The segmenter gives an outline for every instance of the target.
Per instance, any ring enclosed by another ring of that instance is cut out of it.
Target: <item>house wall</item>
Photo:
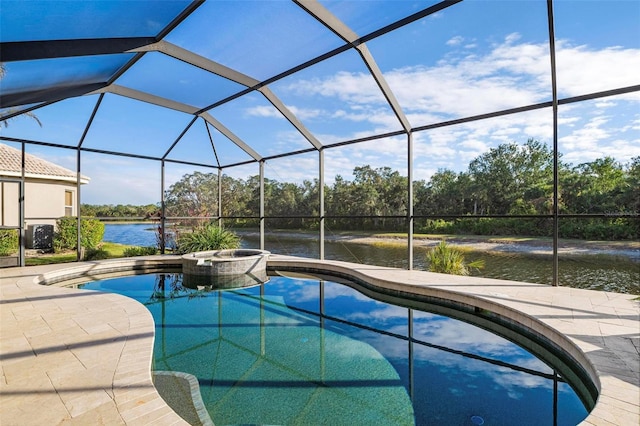
[[[56,219],[65,215],[65,191],[72,191],[72,204],[71,215],[77,215],[76,196],[77,192],[76,185],[60,181],[51,181],[25,180],[25,225],[42,224],[48,224],[55,225]],[[0,226],[18,226],[19,214],[18,200],[19,188],[18,184],[13,182],[0,182]]]
[[[19,183],[15,182],[6,182],[0,181],[0,226],[8,226],[19,227],[19,208],[18,204],[19,190]]]

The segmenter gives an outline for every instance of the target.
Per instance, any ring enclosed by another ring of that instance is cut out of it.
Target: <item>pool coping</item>
[[[2,424],[56,424],[70,420],[85,423],[133,424],[186,424],[161,398],[152,383],[151,362],[154,334],[153,319],[145,307],[132,299],[120,295],[83,291],[40,283],[54,284],[59,281],[121,273],[125,271],[140,273],[168,267],[180,267],[180,256],[159,255],[142,257],[5,269],[0,269],[0,399]],[[268,269],[294,269],[302,271],[318,271],[350,278],[392,291],[448,300],[494,313],[540,333],[578,360],[599,390],[598,401],[582,425],[615,425],[640,424],[640,303],[633,295],[474,277],[464,277],[343,262],[271,255],[268,260]]]

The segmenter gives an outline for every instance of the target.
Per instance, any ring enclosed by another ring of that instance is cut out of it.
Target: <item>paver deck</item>
[[[0,270],[0,425],[5,426],[15,425],[98,424],[163,425],[186,424],[162,399],[152,384],[151,363],[154,334],[153,318],[144,306],[124,296],[38,284],[73,277],[90,279],[91,275],[136,268],[150,268],[178,262],[176,256],[151,256],[141,258],[5,269]],[[548,286],[520,282],[445,275],[331,261],[272,256],[269,260],[269,268],[320,270],[351,277],[396,290],[452,300],[490,310],[525,325],[551,339],[578,360],[590,374],[600,392],[596,406],[582,425],[640,425],[640,302],[633,295]]]

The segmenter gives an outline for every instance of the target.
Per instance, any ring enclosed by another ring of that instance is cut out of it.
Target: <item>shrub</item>
[[[54,235],[54,248],[56,251],[65,250],[72,250],[77,249],[77,219],[73,217],[61,217],[56,222],[56,232]],[[89,249],[96,248],[103,238],[104,234],[104,224],[96,219],[81,219],[81,244],[84,248]]]
[[[240,247],[240,238],[234,233],[214,224],[207,224],[196,227],[190,232],[185,232],[178,234],[177,241],[176,253],[183,254],[193,252],[213,250],[235,249]]]
[[[635,218],[595,218],[591,219],[573,218],[562,218],[559,223],[559,233],[561,238],[573,238],[589,240],[635,240],[640,233],[640,222]]]
[[[84,260],[98,260],[107,259],[111,256],[109,256],[109,252],[104,249],[100,248],[91,248],[86,251],[84,258]]]
[[[18,251],[19,241],[19,236],[17,230],[9,229],[0,230],[0,256],[8,256],[13,254]]]
[[[157,252],[157,248],[153,246],[149,246],[145,247],[132,247],[126,248],[123,252],[123,256],[126,257],[142,256],[151,255],[155,255]]]
[[[470,271],[469,268],[474,268],[478,269],[484,267],[484,263],[482,260],[466,263],[462,251],[450,246],[443,239],[437,246],[428,250],[427,254],[427,258],[429,266],[429,271],[434,272],[458,275],[469,275]]]

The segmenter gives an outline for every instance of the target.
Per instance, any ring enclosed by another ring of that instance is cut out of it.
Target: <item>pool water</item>
[[[264,284],[242,289],[218,291],[193,290],[182,286],[182,274],[158,274],[123,277],[88,283],[83,288],[124,294],[145,304],[155,318],[156,328],[153,369],[190,373],[197,377],[203,402],[215,424],[328,425],[575,425],[587,416],[588,411],[578,394],[553,368],[513,342],[469,323],[421,309],[404,307],[368,297],[351,286],[321,279],[273,276]]]

